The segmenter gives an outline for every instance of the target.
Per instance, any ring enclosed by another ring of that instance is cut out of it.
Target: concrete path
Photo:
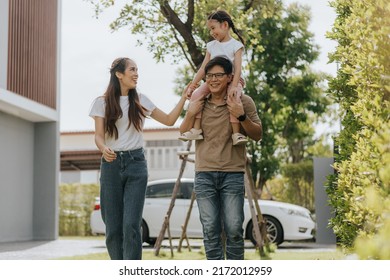
[[[104,240],[65,240],[60,239],[53,241],[31,241],[7,243],[0,243],[0,260],[40,260],[57,259],[63,257],[68,257],[72,256],[106,252],[106,249]]]
[[[43,260],[58,259],[63,257],[67,257],[90,254],[97,253],[102,253],[106,252],[106,248],[104,238],[99,239],[60,239],[53,241],[33,241],[4,243],[0,243],[0,260]],[[282,251],[336,251],[336,245],[322,245],[311,242],[304,242],[300,243],[292,242],[286,242],[281,244],[277,250]],[[201,239],[193,240],[191,238],[190,243],[191,247],[196,248],[203,246]],[[253,246],[249,241],[245,241],[245,246],[246,250],[254,250]],[[161,247],[168,247],[169,243],[168,240],[164,240]],[[152,246],[144,244],[144,250],[153,250]],[[173,246],[177,246],[179,240],[173,240]],[[183,248],[186,244],[184,241]]]

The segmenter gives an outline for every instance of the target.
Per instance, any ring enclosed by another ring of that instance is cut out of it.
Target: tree
[[[252,167],[252,174],[260,173],[259,182],[260,188],[279,171],[280,162],[300,163],[304,158],[304,152],[312,141],[312,137],[314,133],[313,120],[324,114],[330,102],[324,94],[323,82],[326,75],[310,72],[309,65],[318,57],[318,48],[313,42],[313,34],[307,30],[310,18],[308,9],[294,4],[287,8],[283,6],[281,1],[274,1],[267,15],[263,19],[249,22],[251,29],[256,30],[248,40],[255,41],[260,34],[261,40],[251,48],[248,70],[248,80],[246,88],[248,94],[252,96],[259,107],[259,112],[263,125],[264,132],[261,147],[252,145],[250,149],[253,157],[257,159],[258,165]]]
[[[240,12],[244,12],[243,16],[257,1],[235,1],[231,0],[223,1],[219,0],[213,1],[193,1],[195,0],[181,1],[151,0],[146,1],[133,0],[129,1],[121,1],[124,3],[119,16],[110,26],[114,31],[123,27],[128,27],[132,34],[143,36],[143,40],[138,40],[138,45],[146,45],[148,49],[154,56],[157,62],[164,61],[164,57],[168,55],[172,56],[175,63],[185,58],[194,71],[203,62],[205,42],[209,41],[209,35],[206,29],[206,15],[217,8],[223,8],[227,10],[231,7]],[[114,0],[86,0],[94,5],[97,16],[105,9],[119,2]]]

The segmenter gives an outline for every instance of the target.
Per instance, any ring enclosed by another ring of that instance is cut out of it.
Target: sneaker
[[[234,133],[232,136],[233,143],[234,147],[236,145],[245,145],[247,143],[247,139],[243,134],[239,133]]]
[[[202,140],[203,138],[202,134],[202,130],[201,129],[197,129],[193,128],[191,130],[184,133],[179,136],[178,139],[183,141],[194,140]]]

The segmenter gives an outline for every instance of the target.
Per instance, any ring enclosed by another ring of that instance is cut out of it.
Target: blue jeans
[[[225,259],[221,235],[224,230],[226,237],[226,259],[237,260],[244,260],[244,247],[243,228],[244,214],[243,210],[244,200],[244,173],[240,172],[220,172],[214,171],[212,172],[197,172],[195,176],[195,186],[194,186],[201,222],[203,227],[204,243],[207,259],[212,260],[218,260]]]
[[[112,162],[106,162],[102,157],[100,182],[101,186],[100,197],[101,195],[101,211],[103,220],[106,226],[106,245],[110,258],[114,260],[120,260],[127,259],[140,260],[142,257],[142,236],[141,231],[142,215],[144,204],[148,176],[147,165],[144,154],[143,148],[130,151],[117,152],[117,158]]]

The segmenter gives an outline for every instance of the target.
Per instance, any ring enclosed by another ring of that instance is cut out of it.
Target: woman
[[[178,118],[183,108],[186,98],[184,93],[179,102],[168,115],[159,109],[144,95],[137,92],[136,88],[138,77],[138,71],[136,63],[128,58],[117,58],[112,64],[110,71],[110,81],[104,95],[95,99],[89,115],[95,119],[95,143],[103,155],[101,162],[100,192],[101,200],[101,211],[103,220],[106,226],[106,245],[111,259],[142,259],[142,243],[141,226],[148,172],[143,148],[144,144],[142,133],[145,117],[150,117],[165,125],[172,126]]]

